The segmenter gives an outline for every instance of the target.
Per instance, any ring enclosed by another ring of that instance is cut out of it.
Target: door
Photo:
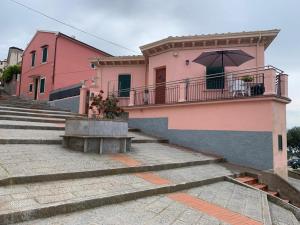
[[[34,78],[34,100],[37,100],[38,88],[39,79],[38,78]]]
[[[156,69],[156,80],[155,97],[155,104],[163,104],[165,103],[166,93],[166,68]]]

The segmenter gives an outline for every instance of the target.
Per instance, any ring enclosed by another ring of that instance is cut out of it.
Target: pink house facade
[[[81,89],[80,113],[91,113],[87,108],[87,95],[92,96],[102,90],[108,95],[114,95],[119,98],[119,102],[129,114],[129,127],[138,128],[146,133],[168,139],[172,143],[191,148],[195,150],[222,156],[229,162],[262,170],[271,170],[283,177],[287,177],[286,114],[286,106],[290,101],[288,94],[287,75],[282,71],[272,66],[265,66],[265,51],[278,34],[279,30],[260,31],[176,37],[171,37],[139,47],[143,54],[138,56],[97,57],[90,60],[96,65],[97,73],[93,83],[84,85]],[[220,70],[216,68],[209,68],[193,61],[204,52],[212,52],[223,50],[241,50],[254,58],[238,66],[225,67]],[[217,71],[213,73],[208,71]]]
[[[60,94],[53,95],[51,100],[51,96],[52,93],[58,90],[68,92],[68,90],[80,85],[81,81],[85,80],[89,80],[97,74],[87,59],[93,57],[110,56],[110,55],[102,51],[73,38],[59,32],[37,31],[36,33],[26,48],[23,55],[21,79],[17,91],[17,95],[23,98],[41,101],[58,100],[57,98]]]

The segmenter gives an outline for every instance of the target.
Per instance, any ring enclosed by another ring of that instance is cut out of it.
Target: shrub
[[[8,66],[3,72],[3,74],[1,78],[3,81],[7,83],[11,81],[14,75],[22,73],[21,72],[21,66],[19,65],[14,65],[12,66]]]
[[[104,101],[103,94],[104,92],[101,90],[98,95],[94,96],[92,100],[91,104],[89,108],[93,110],[96,110],[98,115],[95,116],[99,118],[110,119],[115,119],[117,118],[124,112],[122,108],[118,106],[118,100],[115,95],[108,96]]]
[[[291,156],[295,155],[296,156],[300,157],[300,127],[296,127],[289,129],[287,133],[287,139],[288,155]]]

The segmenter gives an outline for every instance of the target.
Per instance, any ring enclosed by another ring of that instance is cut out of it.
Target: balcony
[[[283,98],[287,98],[287,75],[280,70],[272,66],[265,66],[267,67],[243,70],[211,75],[208,77],[190,78],[163,83],[160,83],[154,86],[149,86],[139,87],[129,90],[121,90],[117,93],[111,92],[110,94],[120,96],[120,92],[130,92],[130,97],[123,97],[119,97],[119,105],[123,107],[130,106],[142,106],[162,104],[176,104],[184,102],[200,102],[226,100],[236,99],[251,98],[265,96],[273,96]]]

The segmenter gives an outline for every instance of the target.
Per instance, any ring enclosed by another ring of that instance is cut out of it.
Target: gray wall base
[[[72,96],[74,97],[63,98],[65,99],[60,99],[52,101],[49,101],[50,106],[54,107],[58,109],[66,110],[71,112],[78,113],[79,111],[79,100],[80,96]]]
[[[129,118],[129,128],[137,128],[148,134],[164,138],[169,139],[170,143],[176,144],[193,149],[197,151],[205,152],[220,155],[230,162],[233,163],[261,170],[273,169],[273,155],[272,132],[233,131],[219,131],[197,130],[186,130],[168,129],[168,118]]]

